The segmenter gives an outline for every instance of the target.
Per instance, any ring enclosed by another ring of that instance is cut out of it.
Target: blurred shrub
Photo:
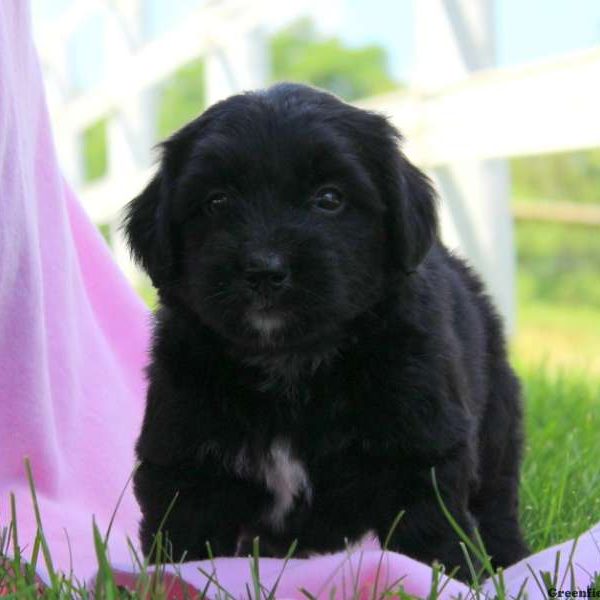
[[[382,47],[373,44],[359,47],[348,47],[339,37],[325,37],[319,34],[311,20],[306,18],[294,22],[273,36],[271,43],[272,76],[274,81],[288,80],[315,85],[330,91],[347,100],[359,99],[398,88],[399,84],[389,74],[386,52]]]
[[[110,247],[112,243],[112,238],[110,225],[105,223],[98,225],[98,229],[100,232],[106,243],[107,243]]]
[[[600,149],[518,158],[511,161],[514,194],[518,199],[594,203],[600,203]]]
[[[202,112],[206,105],[205,69],[204,60],[200,58],[195,60],[180,68],[159,85],[157,104],[157,139],[162,139],[168,136],[188,121],[196,117]]]
[[[369,45],[355,48],[346,46],[338,37],[321,37],[310,19],[302,19],[293,23],[273,36],[270,41],[272,81],[287,80],[312,84],[331,91],[348,100],[360,98],[394,89],[399,85],[389,74],[385,49],[376,45]],[[179,69],[159,85],[157,105],[157,139],[163,139],[185,123],[198,115],[206,106],[205,68],[203,59],[197,59]]]
[[[518,260],[519,290],[519,297],[522,302],[539,301],[567,306],[579,305],[598,309],[600,318],[600,237],[598,228],[560,224],[529,222],[519,222],[516,226],[516,236]]]
[[[84,181],[89,182],[102,178],[106,174],[108,162],[107,135],[107,118],[102,118],[84,130],[81,137],[82,157],[83,162],[82,167]]]
[[[142,299],[149,309],[153,311],[157,309],[158,301],[158,297],[156,289],[152,285],[148,278],[144,278],[136,287],[137,290]]]

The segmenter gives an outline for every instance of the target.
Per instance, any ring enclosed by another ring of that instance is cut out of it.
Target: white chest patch
[[[266,454],[260,458],[257,468],[252,468],[248,463],[246,454],[242,449],[236,460],[236,471],[241,475],[246,476],[251,475],[262,481],[274,496],[273,503],[266,512],[264,518],[275,530],[281,531],[284,527],[286,515],[292,510],[297,499],[303,497],[305,502],[310,503],[312,499],[312,488],[304,464],[294,456],[288,441],[280,438],[274,440]]]
[[[274,528],[279,529],[283,527],[285,517],[292,508],[296,499],[303,494],[309,503],[312,497],[312,491],[307,473],[302,462],[293,457],[289,444],[283,440],[275,440],[271,446],[269,454],[262,462],[263,477],[267,486],[274,495],[274,502],[268,518]]]

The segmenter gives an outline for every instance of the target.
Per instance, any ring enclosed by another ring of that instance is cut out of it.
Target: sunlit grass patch
[[[535,551],[578,535],[600,520],[600,470],[597,463],[600,458],[600,378],[573,372],[550,372],[543,368],[524,367],[520,369],[524,388],[526,420],[526,449],[521,488],[522,521],[528,542]]]
[[[578,373],[549,373],[545,368],[522,365],[519,370],[523,383],[526,402],[527,443],[521,488],[522,520],[525,535],[534,552],[580,534],[600,519],[600,471],[597,464],[600,451],[600,379]],[[43,515],[40,515],[38,534],[27,562],[19,550],[17,506],[12,501],[10,525],[0,535],[0,590],[15,600],[45,598],[166,600],[170,591],[178,586],[182,598],[192,598],[192,593],[179,578],[177,566],[174,574],[169,574],[163,565],[170,560],[168,547],[159,536],[157,543],[159,566],[151,569],[146,559],[137,555],[134,544],[130,544],[136,576],[130,579],[130,589],[123,588],[111,568],[107,547],[108,532],[100,532],[96,526],[89,533],[95,544],[98,568],[94,582],[80,582],[71,574],[65,574],[52,569],[52,546],[43,534]],[[508,600],[501,573],[492,573],[486,563],[485,550],[480,541],[463,539],[464,549],[471,557],[473,598],[485,598],[480,590],[482,581],[493,576],[492,586],[499,600]],[[259,542],[256,542],[249,566],[251,578],[246,597],[258,600],[276,600],[278,584],[267,588],[261,580]],[[412,600],[400,580],[394,586],[373,594],[373,600],[393,597]],[[429,600],[437,600],[444,588],[443,573],[438,566],[433,571]],[[36,574],[37,565],[45,565],[45,570],[51,573],[51,584],[42,592]],[[541,588],[550,586],[558,577],[551,569],[548,573],[534,573]],[[204,573],[216,585],[219,598],[229,599],[233,596],[215,580],[214,569]],[[358,589],[337,590],[335,598],[356,598]],[[32,499],[36,502],[32,480]]]

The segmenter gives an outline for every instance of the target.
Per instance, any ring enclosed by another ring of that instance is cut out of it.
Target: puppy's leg
[[[513,564],[530,553],[520,532],[518,496],[522,441],[522,421],[518,383],[509,366],[505,363],[491,372],[490,396],[486,414],[482,424],[481,438],[481,486],[470,502],[470,507],[479,523],[479,529],[487,551],[495,567],[505,567]]]
[[[220,478],[195,466],[185,467],[165,467],[143,462],[134,476],[135,493],[142,511],[142,520],[140,526],[140,538],[144,555],[150,555],[156,534],[162,526],[163,539],[167,540],[167,560],[179,561],[185,553],[186,560],[208,558],[207,541],[214,556],[234,556],[243,521],[249,517],[252,494],[247,490],[242,482],[224,477]],[[156,558],[155,550],[150,558],[153,562]]]
[[[403,499],[398,499],[395,505],[388,503],[386,509],[381,514],[385,516],[376,528],[378,536],[382,544],[388,535],[394,516],[401,510],[405,511],[390,539],[389,549],[400,552],[428,564],[437,561],[444,565],[447,573],[458,567],[455,577],[466,581],[470,580],[470,571],[459,543],[460,538],[443,512],[434,492],[430,470],[423,470],[414,480],[410,490],[404,490]],[[463,461],[457,460],[445,465],[436,467],[436,478],[440,494],[446,507],[461,529],[472,539],[476,523],[468,508],[468,468]],[[472,563],[478,568],[478,560],[471,555]]]

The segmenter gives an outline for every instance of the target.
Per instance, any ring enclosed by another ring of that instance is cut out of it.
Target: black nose
[[[245,280],[252,289],[277,289],[282,287],[290,280],[290,272],[285,260],[280,254],[269,252],[252,252],[246,256],[243,264]]]

